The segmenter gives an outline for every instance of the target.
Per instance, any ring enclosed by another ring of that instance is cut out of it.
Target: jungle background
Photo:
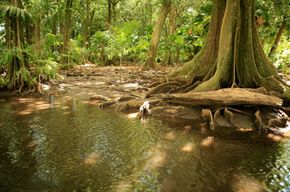
[[[75,0],[64,0],[60,1],[48,0],[4,0],[0,5],[1,10],[0,17],[0,66],[1,70],[0,83],[0,89],[24,89],[31,87],[39,82],[56,77],[59,69],[68,69],[75,65],[90,63],[103,66],[122,65],[134,65],[152,67],[155,63],[165,66],[176,66],[192,59],[204,45],[209,27],[213,5],[212,1],[200,1],[178,0],[174,1],[148,0],[139,1],[135,0],[103,0],[99,1],[87,0],[83,1]],[[290,61],[289,2],[285,0],[257,0],[256,5],[256,23],[264,50],[276,67],[284,73],[288,74]],[[152,36],[157,36],[157,53],[152,59],[149,55],[150,45],[153,41]],[[154,29],[161,26],[159,34],[154,34]],[[163,16],[165,24],[161,22]]]

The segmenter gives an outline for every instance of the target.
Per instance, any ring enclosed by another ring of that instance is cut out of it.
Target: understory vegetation
[[[58,69],[67,69],[76,64],[92,63],[98,65],[110,65],[133,64],[150,67],[151,64],[147,65],[148,53],[152,46],[157,30],[156,23],[160,22],[160,34],[157,38],[157,42],[154,46],[157,50],[152,62],[163,65],[180,65],[192,59],[201,49],[205,44],[210,24],[213,2],[209,0],[200,1],[179,0],[175,1],[161,0],[105,0],[97,1],[87,0],[83,1],[75,0],[4,0],[0,5],[0,89],[8,89],[18,91],[19,93],[36,91],[38,83],[57,77]],[[257,0],[256,5],[256,22],[264,51],[277,68],[285,73],[289,73],[290,57],[289,4],[288,0]],[[164,11],[164,22],[162,22],[162,11]]]

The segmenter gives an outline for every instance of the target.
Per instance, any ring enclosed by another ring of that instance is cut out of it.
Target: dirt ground
[[[58,78],[49,82],[50,87],[52,88],[47,91],[44,91],[45,94],[60,94],[64,93],[77,94],[81,92],[86,93],[91,97],[95,95],[101,95],[110,99],[117,98],[121,96],[134,96],[138,98],[143,98],[145,94],[149,89],[151,83],[159,80],[169,73],[171,69],[169,68],[162,68],[159,70],[145,70],[137,66],[121,66],[99,67],[95,65],[87,64],[77,66],[67,71],[62,71]]]

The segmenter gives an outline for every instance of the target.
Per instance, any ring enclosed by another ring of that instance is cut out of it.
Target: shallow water
[[[276,143],[247,138],[231,139],[201,134],[199,130],[191,130],[185,129],[181,126],[166,125],[159,120],[151,119],[144,121],[129,118],[125,115],[109,110],[101,110],[81,99],[67,96],[56,98],[22,98],[0,99],[0,192],[21,191],[74,192],[83,191],[87,192],[106,191],[197,191],[290,191],[290,154],[289,149],[290,141]]]

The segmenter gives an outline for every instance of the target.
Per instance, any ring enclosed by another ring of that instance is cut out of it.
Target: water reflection
[[[174,128],[153,119],[143,122],[112,111],[100,110],[95,106],[70,96],[62,97],[49,96],[45,98],[16,98],[0,102],[0,191],[132,191],[261,191],[265,190],[274,191],[289,191],[290,181],[289,169],[290,165],[289,141],[278,143],[253,141],[249,139],[230,139],[211,136],[200,126],[197,130],[196,125],[186,125]]]

